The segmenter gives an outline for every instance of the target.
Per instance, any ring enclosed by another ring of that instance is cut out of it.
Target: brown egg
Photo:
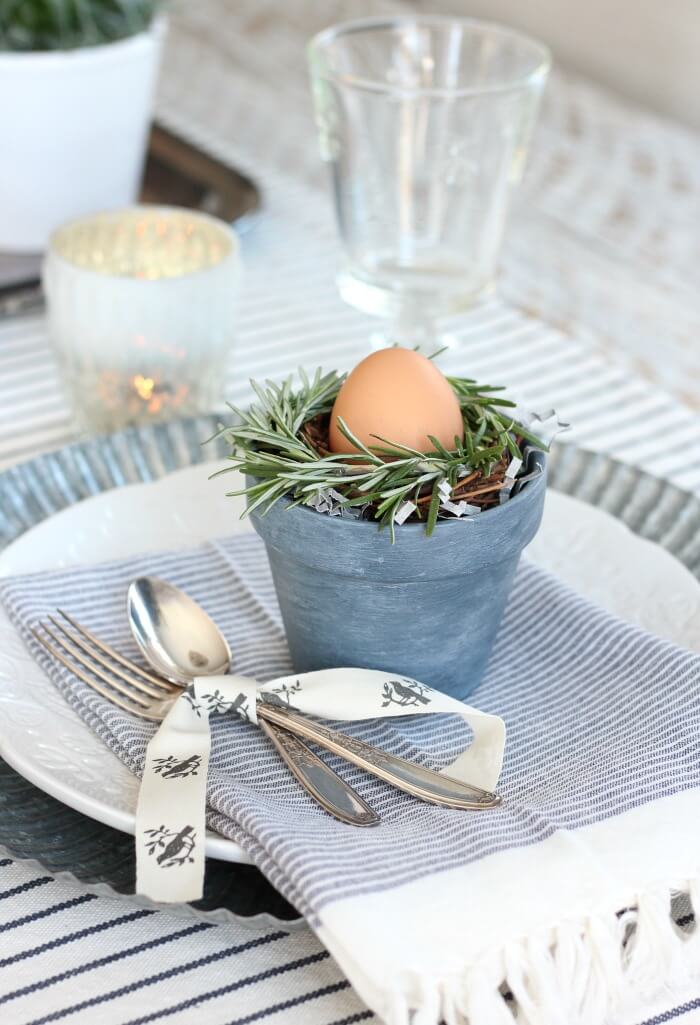
[[[360,362],[350,374],[340,390],[331,413],[329,440],[331,451],[338,453],[353,453],[359,451],[341,433],[337,421],[339,416],[359,440],[369,447],[382,444],[376,436],[425,452],[435,451],[427,435],[435,436],[446,449],[453,449],[455,436],[463,439],[464,429],[459,402],[450,384],[433,362],[415,351],[399,348],[387,348],[374,353]]]

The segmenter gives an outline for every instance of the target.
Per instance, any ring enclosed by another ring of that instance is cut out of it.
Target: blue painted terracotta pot
[[[420,523],[397,526],[394,546],[387,531],[379,531],[375,522],[330,516],[302,507],[290,508],[291,500],[281,499],[266,515],[255,511],[250,515],[255,529],[265,542],[295,671],[302,672],[331,667],[358,666],[408,675],[458,698],[466,698],[482,678],[499,627],[522,550],[534,536],[541,521],[547,476],[544,471],[505,503],[471,518],[441,520],[430,538]],[[538,452],[529,454],[545,471],[545,456]]]

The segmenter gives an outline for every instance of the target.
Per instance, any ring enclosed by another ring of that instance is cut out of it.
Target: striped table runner
[[[688,489],[700,491],[700,373],[697,339],[700,311],[696,291],[700,140],[645,114],[628,110],[596,89],[559,73],[552,80],[526,184],[504,254],[501,294],[454,325],[463,347],[451,362],[483,380],[508,383],[516,395],[533,408],[555,406],[575,427],[569,439],[641,466]],[[347,367],[363,354],[371,321],[340,303],[332,280],[337,251],[331,210],[313,136],[303,61],[303,40],[314,30],[355,13],[351,1],[214,0],[178,13],[171,32],[158,106],[161,120],[254,176],[264,190],[265,210],[242,244],[247,268],[239,340],[231,361],[226,391],[234,402],[246,401],[249,376],[280,375],[302,364]],[[79,1025],[172,1022],[176,1025],[238,1025],[258,1021],[342,1025],[371,1018],[311,933],[251,932],[233,925],[212,926],[102,898],[12,859],[0,857],[0,1022],[15,1025],[64,1020]],[[0,467],[70,441],[74,434],[40,316],[0,324]],[[672,994],[649,1009],[644,1025],[700,1021],[698,991]],[[372,13],[396,9],[400,4],[374,0]]]
[[[111,1025],[142,1025],[165,1022],[175,1025],[242,1025],[270,1019],[281,1025],[303,1022],[313,1025],[348,1025],[374,1017],[359,1002],[333,961],[310,931],[287,933],[277,929],[255,931],[233,925],[215,925],[106,899],[51,877],[23,863],[0,857],[0,1020],[5,1025],[46,1025],[50,1022]]]

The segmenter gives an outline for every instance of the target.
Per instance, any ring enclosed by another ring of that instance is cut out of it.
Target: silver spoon
[[[217,626],[203,609],[185,593],[173,585],[154,577],[142,577],[130,584],[127,597],[129,623],[135,640],[146,660],[164,679],[185,686],[197,676],[222,675],[229,671],[231,660],[230,648]],[[294,776],[328,813],[348,824],[365,826],[377,824],[380,820],[372,808],[339,776],[301,740],[284,729],[260,718],[258,723]]]

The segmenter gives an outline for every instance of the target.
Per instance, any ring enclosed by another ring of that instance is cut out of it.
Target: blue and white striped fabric
[[[98,1021],[103,1025],[146,1025],[151,1022],[184,1025],[207,1021],[211,1025],[245,1025],[272,1020],[280,1025],[348,1025],[375,1018],[361,1003],[326,950],[309,931],[288,933],[272,928],[256,930],[234,924],[216,925],[96,896],[80,886],[56,879],[29,864],[0,856],[0,1020],[5,1025],[41,1025]]]
[[[336,765],[382,815],[382,827],[366,832],[343,826],[322,813],[297,786],[261,734],[249,724],[219,720],[214,726],[208,792],[211,826],[241,844],[271,881],[302,911],[364,1000],[388,1023],[405,1025],[414,1011],[425,1025],[442,1020],[488,1025],[508,1020],[507,987],[527,1025],[597,1025],[641,995],[647,998],[671,979],[682,982],[700,972],[700,934],[678,931],[671,920],[671,895],[682,890],[695,904],[700,898],[700,741],[700,657],[617,621],[526,562],[521,567],[486,679],[473,696],[473,705],[504,717],[508,731],[501,808],[474,816],[424,805],[336,761]],[[256,536],[241,536],[186,552],[144,556],[111,565],[7,579],[0,584],[0,597],[28,646],[77,712],[134,771],[140,771],[153,726],[121,713],[44,655],[28,628],[58,606],[68,609],[103,638],[127,652],[131,647],[122,611],[127,583],[142,572],[164,576],[190,592],[218,620],[232,647],[237,672],[265,679],[291,671],[264,549]],[[386,749],[440,768],[464,746],[463,723],[430,718],[346,724],[346,729]]]

